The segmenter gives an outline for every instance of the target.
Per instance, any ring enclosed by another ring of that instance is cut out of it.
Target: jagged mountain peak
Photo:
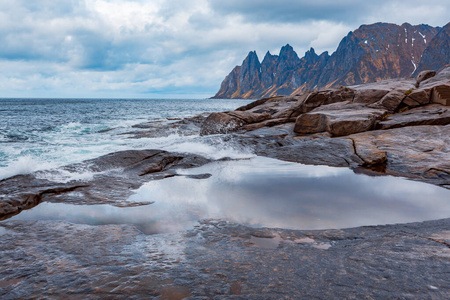
[[[271,51],[267,51],[263,59],[262,64],[267,63],[270,61],[271,61],[276,58],[278,58],[278,56],[277,55],[273,55],[269,52]]]
[[[314,49],[314,48],[311,47],[310,50],[306,51],[304,57],[306,61],[314,61],[319,59],[319,57],[316,53]]]
[[[254,62],[258,61],[259,63],[259,59],[255,50],[254,51],[250,51],[247,56],[245,60],[244,59],[244,63],[245,61]]]
[[[422,68],[436,68],[431,62],[442,67],[446,64],[450,64],[450,23],[443,28],[430,26],[425,24],[415,25],[404,23],[400,25],[380,22],[372,24],[365,24],[350,32],[342,39],[334,53],[330,56],[327,51],[318,55],[312,47],[305,53],[304,57],[300,58],[289,43],[282,47],[278,55],[273,55],[268,51],[260,65],[256,53],[252,51],[244,62],[238,73],[234,70],[227,78],[227,82],[240,82],[235,90],[220,90],[215,97],[234,98],[258,98],[279,95],[288,95],[294,93],[301,93],[308,90],[338,86],[359,84],[400,77],[409,77]],[[238,77],[230,81],[233,76]],[[439,31],[439,37],[435,38]]]

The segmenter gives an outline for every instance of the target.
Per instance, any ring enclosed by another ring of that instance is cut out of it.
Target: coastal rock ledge
[[[350,167],[357,171],[400,176],[450,188],[450,66],[437,74],[432,71],[424,71],[419,74],[417,79],[399,79],[333,89],[327,89],[290,96],[283,96],[261,99],[232,111],[211,114],[201,125],[201,134],[213,134],[232,133],[236,140],[247,146],[253,147],[257,154],[300,163]]]

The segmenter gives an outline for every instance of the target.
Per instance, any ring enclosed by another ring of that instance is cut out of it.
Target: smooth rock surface
[[[0,224],[1,243],[0,248],[0,296],[5,300],[23,298],[62,298],[67,297],[79,299],[123,298],[132,299],[220,299],[231,298],[246,299],[355,298],[384,299],[389,298],[412,299],[445,299],[450,297],[450,287],[448,283],[448,270],[450,266],[450,219],[410,224],[364,227],[339,230],[301,231],[278,229],[255,229],[227,222],[210,220],[185,233],[157,235],[145,235],[129,225],[113,225],[93,226],[73,224],[63,222],[25,221],[4,222]]]

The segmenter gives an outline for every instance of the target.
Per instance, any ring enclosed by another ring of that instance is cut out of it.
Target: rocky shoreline
[[[318,164],[347,167],[384,174],[404,177],[450,188],[450,68],[446,68],[437,75],[432,71],[423,71],[416,80],[389,80],[371,84],[310,92],[298,95],[262,99],[230,112],[212,113],[201,126],[201,135],[236,132],[235,137],[245,143],[253,145],[257,154],[285,160],[309,164]]]
[[[3,299],[32,298],[91,298],[134,299],[141,298],[172,299],[240,299],[359,298],[445,299],[450,297],[450,218],[441,220],[381,226],[369,226],[338,230],[292,230],[268,228],[257,229],[219,220],[204,220],[192,230],[171,234],[147,235],[130,225],[110,225],[94,226],[56,221],[4,221],[0,223],[0,294]],[[437,74],[422,72],[416,80],[392,80],[371,84],[305,93],[300,95],[262,99],[230,112],[220,112],[172,122],[162,125],[142,124],[149,130],[141,136],[156,136],[168,131],[214,137],[252,150],[255,154],[295,162],[344,167],[373,175],[394,175],[433,184],[450,190],[450,67]],[[67,166],[50,172],[70,172],[82,169],[95,173],[92,178],[84,181],[54,182],[45,171],[16,176],[0,181],[0,220],[43,202],[82,204],[111,204],[116,206],[147,205],[152,203],[131,203],[124,200],[145,182],[176,176],[175,169],[197,167],[213,161],[198,155],[154,150],[132,150],[114,153],[81,163]],[[199,174],[198,178],[207,178],[209,174]]]

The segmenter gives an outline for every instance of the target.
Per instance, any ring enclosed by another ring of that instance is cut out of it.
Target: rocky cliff
[[[425,25],[418,25],[414,26],[407,23],[400,25],[384,23],[377,23],[370,25],[363,25],[343,38],[337,49],[331,56],[327,52],[317,55],[312,47],[301,59],[290,45],[283,46],[278,56],[267,52],[261,64],[254,50],[250,53],[241,66],[237,66],[227,77],[223,82],[219,92],[212,98],[260,98],[281,95],[299,94],[305,91],[344,85],[346,86],[402,77],[410,77],[425,69],[439,69],[449,63],[450,44],[449,39],[450,23],[442,28]]]
[[[438,70],[444,66],[450,64],[450,23],[447,23],[430,42],[428,46],[424,51],[418,67],[415,73],[415,75],[424,70]]]

